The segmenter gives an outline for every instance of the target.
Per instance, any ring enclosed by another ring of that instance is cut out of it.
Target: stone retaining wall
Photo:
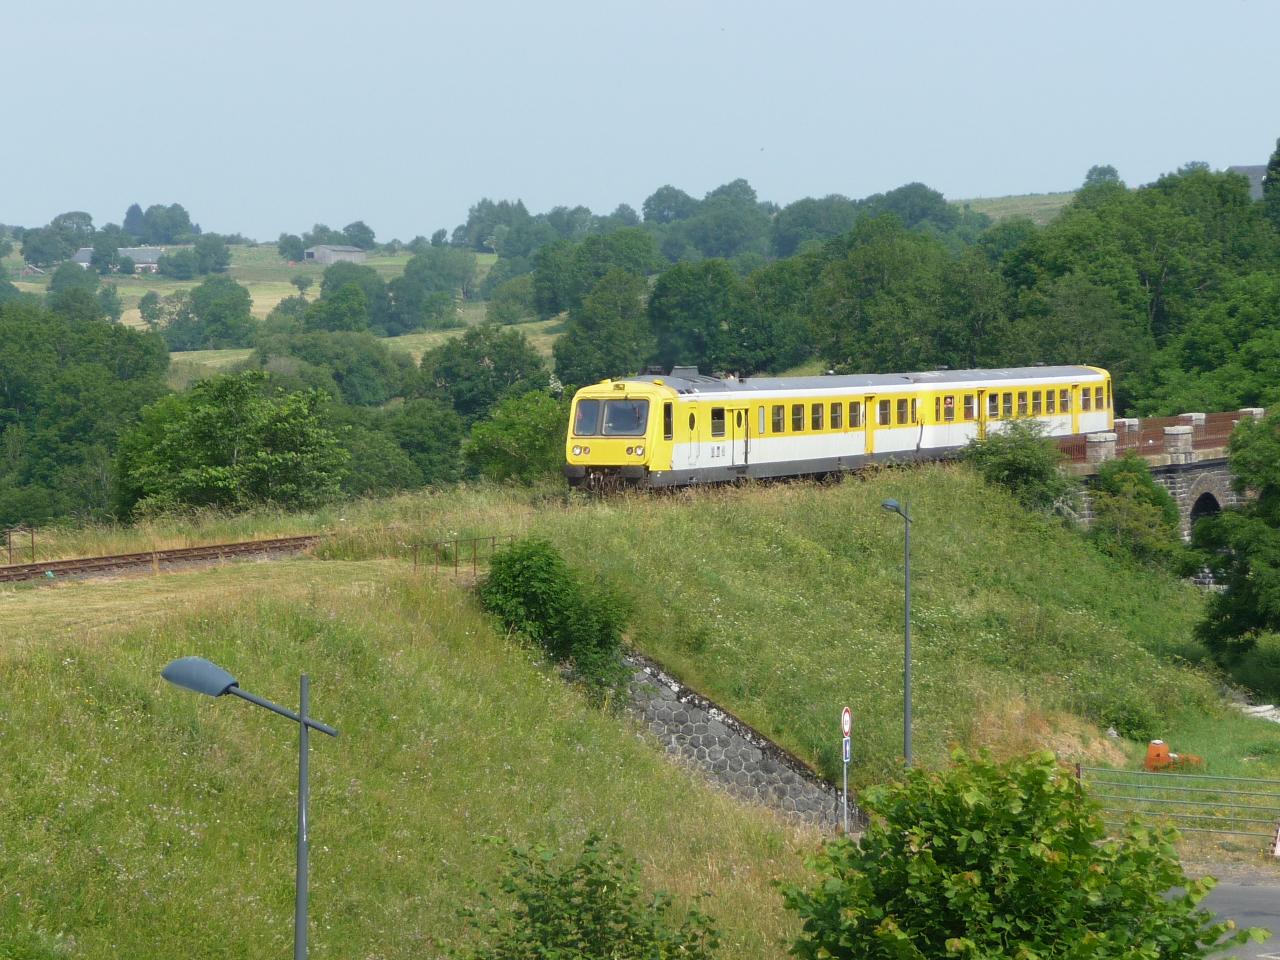
[[[657,664],[640,655],[631,653],[626,659],[633,675],[630,684],[632,707],[671,755],[690,763],[732,796],[772,808],[789,817],[834,833],[841,817],[840,790],[817,775],[806,765],[755,730],[664,672]],[[863,822],[860,811],[851,802],[849,814],[851,830]]]

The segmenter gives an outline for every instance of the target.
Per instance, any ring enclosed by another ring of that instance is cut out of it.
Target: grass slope
[[[299,560],[150,578],[5,592],[6,631],[0,657],[9,691],[0,708],[0,956],[20,941],[71,944],[80,958],[265,958],[286,955],[291,938],[296,736],[290,725],[237,700],[213,701],[167,686],[158,671],[173,656],[201,654],[232,669],[248,689],[289,704],[301,670],[311,673],[313,712],[342,731],[339,740],[314,737],[312,769],[312,951],[317,957],[435,957],[463,934],[455,910],[471,898],[470,883],[493,881],[501,855],[483,836],[575,846],[592,827],[607,831],[643,862],[647,881],[685,897],[711,890],[708,908],[726,928],[727,956],[772,957],[789,928],[771,878],[798,875],[801,851],[814,837],[784,828],[766,813],[740,808],[668,762],[624,721],[589,709],[574,693],[492,629],[467,595],[451,585],[413,576],[402,563]]]
[[[1059,193],[1033,194],[985,198],[975,198],[951,201],[956,204],[987,215],[995,222],[1016,217],[1025,217],[1042,226],[1053,220],[1074,197],[1073,190]]]

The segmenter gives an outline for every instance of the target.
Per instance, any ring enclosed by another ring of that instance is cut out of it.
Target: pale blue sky
[[[533,212],[578,202],[605,213],[623,201],[637,207],[658,186],[669,182],[697,196],[739,176],[776,203],[837,192],[856,198],[919,179],[953,198],[1072,189],[1094,163],[1112,163],[1129,184],[1144,183],[1192,159],[1225,165],[1265,162],[1280,135],[1275,65],[1280,48],[1280,3],[1220,2],[815,2],[391,2],[68,2],[9,4],[0,22],[0,59],[7,82],[0,164],[0,222],[40,226],[62,210],[87,209],[98,224],[121,220],[128,203],[183,203],[203,228],[267,239],[323,221],[335,227],[363,218],[382,240],[455,227],[479,197],[522,198]]]

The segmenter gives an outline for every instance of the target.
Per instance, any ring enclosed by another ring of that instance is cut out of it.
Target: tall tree
[[[644,297],[647,285],[642,277],[616,267],[599,281],[579,306],[571,309],[565,332],[553,347],[557,376],[565,385],[583,385],[593,383],[607,377],[621,377],[636,374],[653,351],[654,339],[644,305]]]
[[[648,317],[656,345],[655,358],[665,367],[681,364],[697,365],[704,373],[722,369],[727,350],[726,333],[731,316],[737,304],[739,279],[725,260],[708,260],[693,264],[677,264],[659,276],[648,302]]]
[[[1270,156],[1263,182],[1263,202],[1267,217],[1276,228],[1280,231],[1280,140],[1278,138],[1276,148]]]
[[[469,421],[484,416],[499,399],[512,393],[544,388],[549,380],[546,365],[522,332],[484,324],[469,329],[460,337],[456,337],[424,353],[420,366],[420,390],[424,396],[448,402],[458,414]]]
[[[146,223],[142,208],[138,203],[132,203],[127,210],[122,225],[125,232],[137,241],[143,241],[146,236]]]

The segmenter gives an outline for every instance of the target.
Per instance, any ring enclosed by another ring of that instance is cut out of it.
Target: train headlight
[[[634,451],[636,456],[643,456],[645,452],[645,446],[641,445],[636,446]]]
[[[579,445],[574,445],[572,448],[572,452],[573,456],[582,456],[583,448]]]
[[[634,451],[634,447],[628,446],[625,451],[627,455],[632,455]]]
[[[592,449],[588,446],[584,446],[582,449],[583,455],[589,455]]]

